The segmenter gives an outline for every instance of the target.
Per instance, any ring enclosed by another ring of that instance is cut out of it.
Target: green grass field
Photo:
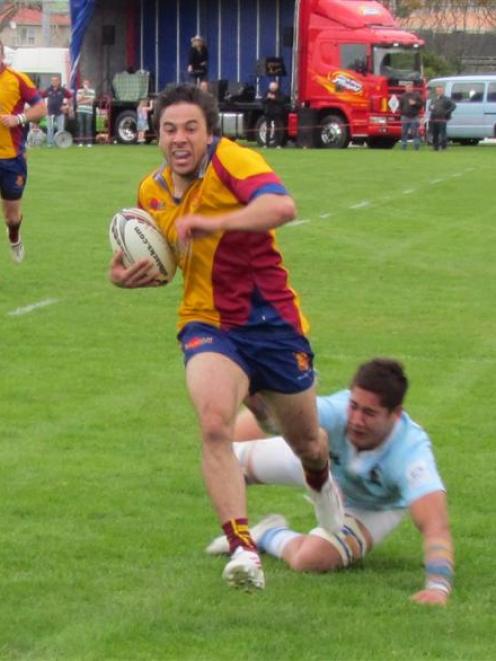
[[[423,585],[421,538],[408,521],[356,569],[331,575],[297,575],[272,558],[265,558],[267,589],[258,595],[229,590],[220,578],[225,560],[206,556],[202,549],[219,531],[200,478],[198,432],[184,386],[181,356],[175,340],[176,309],[180,298],[180,275],[168,288],[125,292],[109,285],[106,275],[110,253],[107,232],[110,216],[120,207],[134,205],[138,180],[161,161],[157,147],[103,147],[86,150],[31,150],[23,235],[28,256],[20,267],[10,262],[6,241],[0,252],[1,383],[0,508],[0,660],[46,661],[155,660],[246,660],[494,659],[495,561],[494,475],[496,426],[492,406],[496,368],[495,147],[453,148],[445,153],[350,150],[342,151],[279,150],[265,153],[298,201],[299,221],[279,230],[279,241],[310,322],[322,394],[345,386],[358,361],[380,354],[403,359],[412,383],[406,408],[430,433],[448,490],[457,561],[456,587],[448,609],[433,609],[411,604],[407,598]],[[251,520],[273,511],[285,513],[297,530],[313,527],[313,513],[300,492],[281,488],[253,488],[249,495]]]

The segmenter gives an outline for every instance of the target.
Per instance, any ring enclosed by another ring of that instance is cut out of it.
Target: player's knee
[[[317,553],[314,548],[304,547],[299,550],[293,557],[288,560],[288,564],[294,571],[301,572],[311,572],[320,573],[332,571],[342,568],[343,564],[339,555],[331,545],[327,544],[322,546]]]
[[[200,422],[203,441],[208,444],[222,442],[231,440],[231,426],[225,416],[217,412],[211,412],[202,416]]]

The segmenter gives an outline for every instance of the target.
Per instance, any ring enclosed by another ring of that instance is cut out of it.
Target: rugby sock
[[[19,240],[20,223],[21,221],[20,220],[18,224],[9,224],[7,225],[8,231],[8,235],[10,243],[14,244],[18,242]]]
[[[278,527],[280,528],[271,528],[264,533],[258,543],[259,549],[277,558],[282,558],[282,556],[284,549],[289,542],[294,539],[302,535],[287,528]]]
[[[248,520],[245,518],[238,518],[229,520],[221,526],[227,538],[231,555],[238,547],[255,552],[257,548],[252,538],[248,526]]]
[[[326,464],[322,469],[316,470],[312,470],[308,468],[304,467],[305,477],[307,483],[310,487],[316,491],[320,492],[322,488],[325,483],[329,478],[329,464],[327,461]]]

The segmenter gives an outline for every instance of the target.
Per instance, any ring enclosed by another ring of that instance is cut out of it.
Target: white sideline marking
[[[323,219],[330,217],[333,214],[329,213],[322,213],[318,216]]]
[[[444,178],[437,178],[439,179],[434,179],[430,181],[430,184],[433,185],[440,183],[442,183],[444,180]]]
[[[310,222],[310,220],[306,219],[297,220],[299,219],[292,221],[291,221],[285,226],[290,227],[292,227]]]
[[[8,316],[21,316],[29,313],[37,309],[41,308],[57,303],[59,299],[48,299],[26,306],[17,308],[7,313]]]
[[[366,200],[350,206],[349,208],[355,210],[365,208],[371,205],[369,200]]]
[[[416,193],[415,189],[411,188],[412,189],[406,189],[401,192],[404,194],[404,195]]]

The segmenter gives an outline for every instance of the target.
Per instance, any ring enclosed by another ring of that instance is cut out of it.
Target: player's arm
[[[296,206],[291,196],[267,193],[256,197],[246,205],[232,212],[215,216],[204,216],[192,214],[180,218],[177,223],[177,228],[179,239],[184,240],[206,233],[234,230],[238,231],[261,232],[275,228],[294,219],[296,212]]]
[[[454,557],[452,539],[450,531],[446,495],[443,491],[435,491],[416,500],[409,507],[410,514],[423,539],[425,575],[425,585],[424,589],[414,594],[411,599],[418,603],[438,605],[446,605],[451,592],[454,573]]]
[[[39,101],[35,103],[29,108],[25,109],[23,113],[0,115],[0,122],[7,128],[13,128],[20,125],[25,125],[31,122],[37,122],[45,116],[47,112],[46,102],[41,98]]]

